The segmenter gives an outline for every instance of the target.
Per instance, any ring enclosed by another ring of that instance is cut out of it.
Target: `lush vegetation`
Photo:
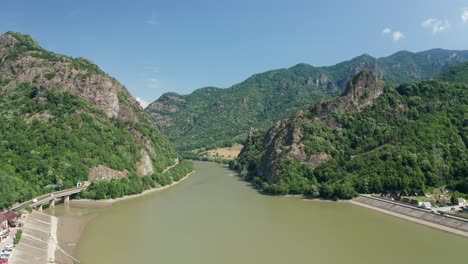
[[[170,93],[164,95],[146,109],[148,113],[152,114],[157,124],[183,154],[188,157],[190,151],[195,149],[204,148],[210,149],[231,146],[235,143],[243,143],[246,134],[251,127],[267,129],[277,121],[288,116],[320,99],[333,97],[339,94],[356,72],[364,68],[375,69],[388,83],[399,84],[419,80],[429,79],[437,75],[448,65],[468,59],[468,51],[451,51],[438,49],[415,53],[405,51],[396,53],[388,57],[376,59],[368,55],[363,55],[330,67],[315,67],[305,64],[299,64],[289,69],[276,70],[254,75],[243,82],[226,89],[222,89],[211,87],[199,89],[188,95],[181,95]]]
[[[86,181],[90,173],[90,169],[100,165],[136,176],[142,151],[146,151],[150,158],[154,171],[159,174],[175,162],[177,154],[171,142],[155,128],[151,119],[139,106],[124,87],[100,70],[95,64],[84,58],[72,58],[44,50],[31,36],[13,32],[0,36],[4,42],[13,44],[1,48],[0,69],[0,86],[1,90],[0,103],[0,191],[0,208],[5,208],[17,202],[21,202],[50,191],[46,186],[61,189],[73,187],[77,181]],[[94,104],[88,97],[95,94],[93,89],[101,89],[97,83],[90,81],[92,76],[112,83],[112,88],[106,96],[116,96],[119,102],[105,98]],[[58,73],[61,79],[66,76],[63,86],[56,84],[52,88],[47,80],[52,80]],[[118,115],[104,111],[106,103],[114,105],[118,103]],[[89,85],[89,89],[73,90],[77,80],[82,85]],[[23,81],[12,86],[10,82],[20,75]],[[31,59],[35,62],[31,64],[22,63]],[[32,74],[24,74],[24,70]]]
[[[278,179],[270,179],[257,173],[265,156],[266,150],[264,132],[247,140],[245,149],[231,166],[240,170],[242,175],[255,183],[266,192],[276,194],[302,194],[330,199],[350,198],[357,193],[380,193],[384,191],[403,190],[409,194],[434,187],[447,186],[452,190],[468,194],[468,84],[445,82],[433,80],[404,84],[397,87],[387,86],[384,93],[374,105],[361,112],[347,113],[339,113],[335,112],[318,118],[325,119],[332,118],[341,124],[341,128],[333,128],[313,121],[317,116],[312,110],[303,118],[291,118],[287,126],[291,129],[300,128],[303,133],[302,143],[308,156],[325,153],[332,158],[315,167],[292,158],[283,152],[276,160],[276,167],[281,173]],[[468,71],[460,72],[467,67],[457,67],[447,69],[451,76],[464,76]],[[446,71],[441,76],[448,76]]]
[[[116,170],[127,170],[133,174],[136,170],[136,164],[140,159],[140,149],[145,148],[144,144],[136,139],[129,130],[136,129],[156,143],[155,148],[157,159],[153,159],[153,165],[156,171],[160,172],[175,161],[176,153],[169,141],[152,127],[150,122],[146,123],[127,123],[114,118],[109,118],[99,109],[68,93],[53,89],[49,89],[39,95],[32,84],[23,84],[0,98],[0,190],[0,209],[16,202],[29,199],[48,191],[43,188],[49,184],[56,184],[60,188],[69,188],[75,185],[78,180],[88,180],[89,168],[102,164]]]
[[[20,241],[22,236],[22,231],[23,233],[22,229],[18,229],[15,236],[13,240],[14,244],[15,245],[19,244]]]
[[[99,200],[97,199],[113,199],[129,195],[139,194],[148,189],[165,186],[178,181],[194,170],[194,167],[192,162],[183,159],[178,165],[165,173],[155,173],[151,175],[142,176],[138,176],[134,174],[127,177],[129,178],[105,180],[96,180],[87,188],[89,189],[78,195],[82,198]]]
[[[450,67],[441,74],[438,78],[439,79],[443,81],[457,82],[464,83],[468,83],[468,63],[464,62],[466,63],[461,63]]]

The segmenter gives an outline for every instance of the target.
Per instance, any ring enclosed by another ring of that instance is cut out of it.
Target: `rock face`
[[[126,88],[121,85],[114,79],[106,75],[87,59],[82,58],[74,59],[47,52],[42,49],[30,38],[26,40],[31,42],[31,50],[20,52],[24,44],[13,35],[9,34],[0,35],[0,75],[4,84],[0,89],[0,93],[4,93],[22,83],[29,82],[34,82],[38,90],[42,90],[48,88],[57,88],[71,93],[78,96],[101,109],[110,117],[116,117],[126,121],[134,121],[135,117],[131,109],[119,102],[119,93],[127,98],[136,107],[141,108],[134,98],[130,95]],[[29,38],[22,35],[23,38]]]
[[[108,153],[104,155],[114,155],[118,153],[122,156],[128,155],[138,161],[138,150],[134,150],[141,147],[140,153],[141,159],[132,166],[126,165],[128,169],[123,169],[118,164],[114,164],[114,168],[119,168],[119,170],[112,169],[113,165],[103,164],[90,168],[90,179],[107,179],[124,177],[134,172],[140,175],[146,175],[156,171],[160,172],[165,168],[172,165],[177,156],[172,144],[155,128],[151,119],[143,110],[127,89],[116,80],[106,74],[90,61],[83,58],[73,58],[53,53],[45,50],[29,36],[18,33],[9,32],[0,36],[0,96],[8,94],[22,84],[28,83],[33,85],[33,96],[45,103],[49,99],[39,96],[45,94],[49,90],[65,92],[77,97],[92,105],[93,110],[87,114],[93,115],[104,124],[116,127],[124,131],[118,135],[130,133],[135,141],[129,142],[128,138],[122,145],[133,145],[132,154],[119,152],[119,146],[108,142],[98,142],[103,145],[109,144],[116,153]],[[46,112],[33,112],[24,117],[27,122],[48,120],[55,117]],[[152,106],[162,110],[171,112],[178,111],[178,107],[170,107],[166,108],[161,104]],[[79,116],[84,110],[78,110],[75,114]],[[104,114],[97,110],[93,113],[95,107],[101,110]],[[172,100],[178,100],[177,97],[168,97]]]
[[[364,70],[360,72],[349,82],[347,87],[342,96],[331,102],[326,102],[322,101],[316,105],[311,111],[315,113],[316,115],[321,116],[334,112],[344,113],[347,112],[359,112],[366,107],[370,106],[384,91],[384,84],[373,71]]]
[[[114,170],[108,167],[103,165],[99,165],[90,169],[89,180],[89,181],[106,179],[107,180],[114,179],[123,178],[128,176],[128,171],[120,171]]]
[[[290,119],[278,121],[267,133],[264,142],[266,148],[266,152],[257,171],[257,175],[266,179],[269,184],[277,182],[282,172],[278,169],[276,165],[279,159],[292,159],[309,164],[312,169],[324,162],[332,158],[331,154],[322,152],[312,154],[308,154],[304,145],[302,142],[304,135],[302,124],[307,123],[314,123],[323,124],[333,129],[338,128],[341,126],[335,118],[328,115],[332,113],[345,113],[360,112],[365,108],[371,106],[375,101],[384,91],[384,85],[375,72],[367,70],[363,70],[356,75],[349,83],[343,95],[331,101],[322,101],[310,108],[310,114],[315,117],[312,120],[304,111],[300,111]]]
[[[152,162],[150,157],[147,152],[143,149],[142,148],[140,152],[141,156],[141,160],[137,163],[137,174],[142,176],[147,175],[154,172],[154,170]]]

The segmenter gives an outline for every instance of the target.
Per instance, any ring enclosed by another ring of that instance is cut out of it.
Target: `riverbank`
[[[58,245],[53,245],[48,250],[48,254],[51,255],[48,259],[55,259],[54,263],[67,264],[79,263],[72,258],[75,256],[78,243],[89,222],[93,220],[98,214],[97,212],[88,214],[76,216],[78,215],[50,216],[55,219],[55,221],[51,221],[50,230],[51,237],[56,240]],[[117,202],[136,198],[153,193],[165,190],[182,182],[196,171],[192,171],[178,181],[162,187],[147,190],[139,194],[122,197],[121,198],[102,200],[89,200],[85,199],[81,200],[71,200],[69,205],[73,207],[94,208],[100,208],[112,205]]]
[[[57,248],[57,217],[49,215],[34,210],[27,218],[23,228],[22,236],[19,244],[15,248],[9,262],[13,264],[48,263],[56,263],[55,258],[55,252]]]
[[[376,211],[423,225],[468,238],[468,222],[442,216],[407,206],[400,205],[389,201],[363,196],[360,196],[348,201],[352,204]]]
[[[82,199],[76,200],[72,200],[70,201],[70,205],[77,207],[96,207],[98,208],[108,206],[113,204],[114,203],[121,201],[137,198],[148,194],[161,191],[174,186],[182,182],[195,172],[196,171],[192,171],[178,181],[177,181],[165,186],[154,188],[146,190],[139,194],[130,195],[118,198],[112,199],[96,200]]]

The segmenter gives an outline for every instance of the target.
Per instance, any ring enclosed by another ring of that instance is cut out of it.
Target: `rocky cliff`
[[[331,153],[321,152],[311,154],[306,152],[306,147],[302,141],[304,137],[303,124],[318,124],[327,126],[333,129],[339,128],[343,125],[331,114],[360,112],[365,108],[371,106],[375,101],[384,91],[384,85],[375,72],[367,70],[363,70],[356,75],[348,84],[343,94],[335,99],[327,101],[321,101],[310,108],[307,114],[303,111],[300,111],[294,116],[289,119],[278,121],[267,133],[265,139],[266,153],[262,160],[260,165],[257,170],[257,174],[265,179],[270,183],[277,182],[282,172],[277,168],[276,164],[279,159],[292,159],[307,163],[314,168],[331,158]]]
[[[0,75],[2,79],[2,86],[0,86],[0,93],[5,93],[22,83],[31,82],[35,84],[37,91],[43,91],[48,88],[57,88],[61,90],[69,92],[100,108],[110,117],[115,117],[127,121],[135,121],[136,118],[131,108],[118,100],[119,93],[127,98],[132,107],[140,108],[136,101],[123,86],[114,79],[108,76],[89,60],[82,58],[77,59],[55,54],[47,51],[42,48],[32,39],[28,36],[10,32],[0,36]]]
[[[266,132],[252,130],[237,160],[230,165],[234,168],[240,170],[241,175],[252,181],[263,191],[274,194],[301,194],[332,199],[353,197],[357,192],[366,193],[401,190],[407,192],[418,192],[428,187],[438,187],[445,184],[453,189],[466,192],[466,177],[468,162],[467,134],[468,88],[463,81],[467,75],[465,65],[451,67],[439,77],[443,82],[435,80],[409,83],[397,86],[386,84],[380,80],[378,72],[363,70],[353,77],[342,94],[336,99],[318,102],[305,110],[299,111],[288,119],[280,120]]]
[[[123,85],[105,73],[89,60],[82,58],[73,58],[44,50],[40,45],[29,36],[18,33],[9,32],[0,36],[0,143],[0,171],[9,176],[0,180],[1,190],[10,189],[13,193],[1,198],[12,202],[22,200],[43,192],[43,185],[54,184],[62,188],[73,186],[77,180],[120,178],[162,172],[165,168],[174,164],[177,156],[175,149],[166,137],[157,130],[150,118]]]

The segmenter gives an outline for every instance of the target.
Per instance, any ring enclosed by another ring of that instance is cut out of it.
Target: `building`
[[[2,242],[8,238],[10,233],[9,229],[8,228],[8,221],[7,217],[3,214],[0,214],[0,242]]]
[[[7,228],[8,226],[8,221],[7,217],[3,214],[0,214],[0,230],[4,228]]]
[[[6,226],[4,227],[7,228],[10,226],[14,227],[15,225],[16,227],[16,223],[18,216],[15,212],[11,211],[9,211],[9,212],[1,214],[0,217],[0,225]]]
[[[420,206],[421,208],[426,209],[430,209],[432,206],[433,205],[429,202],[422,202]]]

